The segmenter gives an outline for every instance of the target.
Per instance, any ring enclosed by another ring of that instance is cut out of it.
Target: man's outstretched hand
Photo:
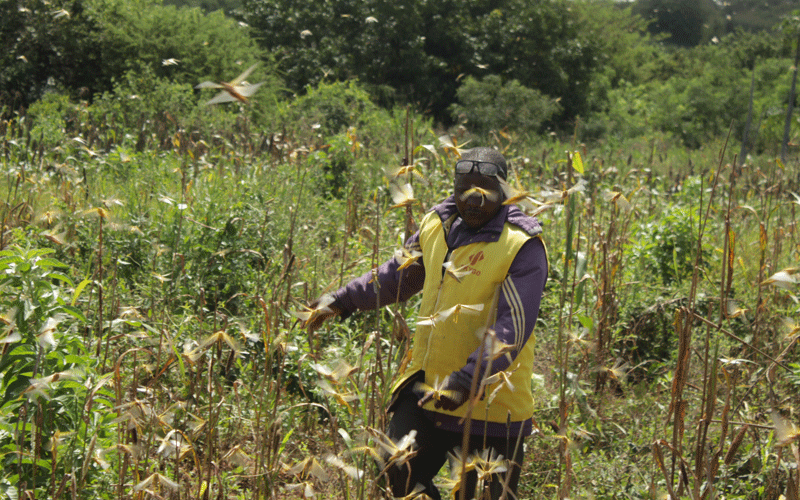
[[[307,306],[302,306],[303,310],[291,312],[294,316],[303,321],[303,327],[308,329],[312,333],[321,327],[326,320],[334,316],[342,314],[344,310],[333,304],[334,300],[332,295],[324,294]]]
[[[313,314],[305,324],[306,328],[313,332],[320,328],[324,322],[332,317],[342,314],[343,311],[339,308],[333,305],[329,305],[320,309],[315,309],[315,314]],[[318,306],[318,301],[314,301],[310,306],[311,308]]]
[[[462,405],[467,399],[470,392],[447,377],[442,384],[435,384],[435,386],[430,386],[422,382],[417,383],[416,388],[424,393],[418,402],[418,406],[422,407],[430,401],[435,401],[434,406],[437,409],[442,409],[448,411],[453,411]]]

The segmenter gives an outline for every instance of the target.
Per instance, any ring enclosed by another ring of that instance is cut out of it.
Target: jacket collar
[[[473,229],[466,226],[460,218],[454,197],[453,194],[431,209],[439,216],[446,233],[448,243],[459,243],[451,246],[460,246],[467,243],[482,242],[494,242],[498,240],[506,222],[517,226],[532,236],[539,235],[542,231],[542,227],[538,219],[525,214],[515,205],[503,205],[495,216],[481,228]],[[454,231],[451,238],[450,230]]]

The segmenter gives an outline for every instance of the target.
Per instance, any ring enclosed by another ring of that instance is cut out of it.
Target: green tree
[[[0,45],[5,49],[0,52],[0,104],[8,107],[1,115],[12,109],[24,108],[37,99],[48,89],[60,87],[71,89],[73,94],[87,95],[96,90],[102,78],[98,47],[91,35],[97,26],[91,15],[86,12],[84,0],[7,0],[0,3]]]
[[[795,15],[789,16],[784,20],[782,28],[787,38],[796,36],[795,51],[790,90],[787,99],[787,110],[781,149],[781,160],[786,163],[786,156],[791,135],[792,116],[796,94],[796,85],[798,70],[798,64],[800,64],[800,11],[795,11]]]
[[[503,84],[500,75],[489,75],[481,81],[469,76],[458,90],[458,103],[452,106],[453,113],[465,123],[468,129],[477,132],[506,129],[516,131],[528,131],[535,132],[556,113],[561,110],[559,104],[551,98],[543,95],[540,91],[524,87],[515,80]]]
[[[50,88],[60,88],[75,97],[87,98],[112,89],[114,80],[121,80],[126,72],[147,66],[159,77],[192,84],[208,79],[234,78],[247,65],[264,57],[245,27],[225,16],[221,11],[206,15],[199,8],[178,8],[162,5],[156,0],[11,0],[0,4],[0,36],[7,51],[0,52],[0,102],[13,108],[26,107]],[[263,77],[265,70],[261,68],[252,78]]]
[[[661,52],[638,81],[624,82],[618,86],[609,84],[605,108],[596,105],[587,123],[589,138],[608,136],[634,137],[658,131],[680,139],[688,147],[699,147],[713,137],[725,134],[733,124],[733,137],[743,137],[750,101],[751,78],[756,77],[753,92],[753,127],[748,134],[759,152],[772,148],[780,141],[781,120],[785,115],[785,105],[790,86],[790,73],[785,70],[791,65],[790,45],[774,31],[753,33],[739,30],[721,38],[718,43]]]
[[[713,0],[636,0],[634,11],[651,22],[650,29],[653,34],[667,33],[669,36],[666,41],[671,44],[686,47],[692,47],[709,41],[715,36],[721,36],[724,32],[724,21],[720,6]]]
[[[797,0],[728,0],[722,4],[722,11],[727,21],[727,29],[729,33],[740,29],[748,31],[756,31],[772,29],[779,24],[782,18],[788,15],[797,8]]]
[[[111,78],[119,78],[129,70],[137,70],[142,66],[150,67],[157,77],[169,78],[183,83],[198,83],[202,80],[232,79],[250,64],[262,58],[262,53],[250,37],[248,29],[227,17],[220,11],[205,15],[199,8],[177,8],[173,6],[163,6],[156,0],[91,0],[91,10],[98,26],[98,32],[94,34],[95,44],[99,47],[101,63],[106,75],[109,89]],[[260,72],[251,78],[261,76]]]
[[[575,117],[585,105],[585,98],[595,63],[594,44],[589,36],[583,33],[574,2],[555,0],[536,2],[505,0],[490,2],[486,0],[403,0],[391,2],[380,0],[305,1],[283,0],[245,0],[246,21],[254,28],[261,47],[277,55],[279,66],[290,88],[297,92],[326,78],[340,80],[355,77],[372,88],[383,104],[412,102],[445,123],[451,119],[447,108],[456,101],[456,92],[465,76],[482,77],[495,74],[561,100],[565,118]]]
[[[176,7],[197,7],[203,10],[204,12],[209,13],[221,10],[228,16],[238,19],[241,15],[242,0],[163,0],[163,5],[172,5]]]

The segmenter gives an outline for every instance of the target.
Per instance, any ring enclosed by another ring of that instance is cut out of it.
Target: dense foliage
[[[172,6],[162,6],[158,0],[80,0],[70,1],[12,0],[0,4],[0,40],[7,49],[0,53],[0,102],[5,116],[11,110],[24,109],[48,91],[66,92],[76,99],[90,100],[103,92],[110,91],[115,83],[123,79],[126,72],[148,69],[158,77],[184,83],[197,83],[203,79],[218,79],[218,75],[233,73],[238,66],[264,59],[246,30],[221,12],[205,14],[199,9],[179,9]]]
[[[460,79],[466,76],[481,77],[492,74],[519,81],[524,87],[541,90],[554,98],[561,97],[565,120],[573,117],[583,109],[598,50],[593,33],[585,30],[579,18],[563,0],[532,2],[517,0],[492,1],[476,0],[454,2],[408,0],[397,2],[354,0],[343,2],[312,1],[306,2],[246,0],[247,21],[253,28],[262,47],[279,53],[279,66],[285,73],[288,86],[296,91],[327,78],[342,79],[354,77],[377,88],[378,94],[389,102],[412,102],[421,109],[429,110],[436,119],[448,121],[447,107],[454,101]]]
[[[356,80],[381,107],[410,104],[445,125],[463,123],[477,131],[506,129],[526,133],[578,131],[585,139],[634,137],[651,130],[679,138],[692,148],[734,126],[737,137],[745,137],[745,115],[753,115],[747,141],[751,148],[763,148],[781,134],[780,115],[785,108],[792,75],[787,69],[796,45],[797,19],[787,17],[782,30],[719,32],[708,27],[711,5],[662,0],[660,4],[621,4],[604,0],[528,2],[519,0],[450,2],[349,0],[296,2],[247,0],[238,7],[230,6],[245,22],[236,23],[220,10],[205,14],[197,7],[164,6],[156,0],[79,0],[75,2],[45,3],[34,0],[16,0],[2,4],[2,40],[11,49],[0,55],[0,104],[4,116],[23,111],[46,92],[58,92],[90,102],[118,87],[123,80],[140,78],[165,85],[194,85],[204,80],[231,78],[255,61],[263,61],[250,80],[268,81],[262,102],[269,108],[288,91],[299,96],[323,82]],[[676,50],[659,42],[661,35],[648,35],[648,29],[667,29],[657,23],[648,23],[648,12],[694,14],[707,32],[693,31],[687,48]],[[507,104],[515,99],[526,104],[509,114]],[[754,71],[756,76],[751,98],[750,81]]]

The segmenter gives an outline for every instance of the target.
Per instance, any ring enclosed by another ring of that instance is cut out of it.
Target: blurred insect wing
[[[730,299],[726,301],[727,303],[727,317],[731,319],[739,317],[744,315],[747,309],[740,307],[736,301]]]
[[[585,179],[581,178],[578,182],[566,191],[567,196],[568,195],[580,192],[584,192],[587,184],[587,182]]]
[[[234,86],[235,86],[239,84],[245,80],[252,72],[258,65],[258,63],[255,63],[238,76],[233,80],[229,83]]]
[[[333,388],[329,382],[325,379],[320,379],[317,383],[318,386],[323,392],[337,400],[339,403],[349,408],[350,407],[349,403],[359,398],[355,393],[343,393],[339,392]]]
[[[539,195],[543,197],[545,204],[555,203],[560,201],[566,197],[566,191],[551,191],[542,191]]]
[[[454,278],[460,283],[462,278],[468,275],[470,271],[465,269],[466,265],[456,269],[452,261],[449,261],[442,264],[447,274]]]
[[[615,191],[606,191],[603,195],[603,197],[606,201],[613,202],[617,207],[621,211],[628,213],[632,210],[632,206],[625,196],[621,192]]]
[[[329,474],[324,470],[319,462],[315,458],[311,458],[309,462],[307,473],[315,477],[321,481],[326,482],[330,480]]]
[[[551,204],[543,204],[536,209],[531,212],[530,215],[532,216],[536,216],[548,209],[554,208],[555,205]]]
[[[396,179],[400,177],[404,177],[409,175],[415,177],[424,182],[428,182],[422,174],[415,166],[411,165],[405,165],[397,167],[393,168],[390,168],[388,172],[392,179]]]
[[[615,201],[617,206],[622,212],[629,213],[632,211],[633,207],[629,201],[624,195],[620,194],[620,195]]]
[[[444,149],[446,153],[453,153],[459,158],[461,157],[461,153],[467,149],[463,148],[470,142],[468,141],[459,145],[455,139],[449,135],[441,135],[438,139],[440,146]]]
[[[436,313],[427,317],[423,317],[419,318],[416,324],[419,326],[435,326],[436,322],[440,319],[440,313]]]
[[[798,268],[786,268],[774,274],[761,283],[761,285],[772,284],[780,288],[791,290],[800,281],[797,276]]]
[[[196,89],[207,88],[222,88],[224,87],[220,84],[216,82],[209,81],[205,81],[193,87]]]
[[[335,301],[335,297],[329,293],[325,293],[320,297],[316,306],[316,310],[324,310],[328,313],[330,311],[329,306]]]
[[[396,250],[394,255],[396,260],[400,263],[398,270],[401,270],[411,266],[412,265],[417,264],[417,260],[422,257],[422,253],[417,250],[410,250],[404,247],[401,247]]]
[[[501,189],[504,194],[506,199],[510,199],[521,196],[525,196],[527,194],[522,191],[510,185],[508,182],[501,178],[497,178],[500,185]]]
[[[395,208],[407,205],[415,201],[411,185],[407,183],[406,184],[390,183],[389,187],[390,189],[390,193],[395,204],[392,208]]]
[[[209,105],[230,102],[236,101],[240,99],[238,99],[227,91],[223,91],[218,93],[215,97],[205,103],[205,105]]]
[[[618,359],[612,367],[606,369],[612,379],[616,380],[620,382],[624,383],[627,377],[629,364]]]
[[[476,186],[472,186],[471,188],[464,192],[461,196],[461,202],[476,194],[480,194],[483,199],[487,199],[493,202],[497,200],[499,196],[497,192],[489,190],[484,189]]]
[[[337,382],[347,378],[357,370],[357,368],[350,365],[345,361],[341,359],[334,360],[334,367],[330,376],[332,378]]]
[[[333,370],[327,366],[317,363],[310,363],[309,366],[313,369],[319,374],[325,377],[331,377]]]
[[[800,435],[800,429],[791,422],[784,418],[777,410],[773,409],[771,416],[774,424],[775,430],[776,445],[780,447],[788,445],[797,440]]]
[[[358,480],[362,478],[365,472],[361,470],[354,466],[348,465],[338,457],[329,453],[325,458],[325,461],[343,471],[349,476],[354,479]]]
[[[449,452],[448,453],[448,457],[451,464],[451,470],[462,471],[462,466],[465,473],[475,469],[475,456],[471,455],[464,457],[460,447],[458,447]]]
[[[397,442],[396,447],[399,450],[406,450],[411,448],[416,442],[416,437],[417,431],[412,429],[409,433],[404,436]]]
[[[208,101],[204,104],[209,105],[237,101],[248,103],[248,97],[253,95],[263,83],[251,84],[246,84],[244,81],[252,72],[258,64],[256,63],[230,82],[217,82],[205,81],[195,86],[196,89],[207,88],[220,88],[224,90]]]
[[[245,97],[249,97],[255,94],[255,93],[264,82],[260,82],[255,84],[249,84],[241,86],[236,86],[234,87],[238,94]]]
[[[439,313],[439,314],[443,320],[452,315],[455,314],[454,322],[458,322],[458,316],[461,314],[477,314],[484,309],[484,304],[473,304],[469,305],[463,304],[457,304]]]
[[[481,303],[476,304],[457,304],[455,307],[457,308],[456,312],[466,314],[477,314],[484,309],[485,305]]]
[[[786,334],[785,337],[786,340],[791,340],[800,333],[800,325],[794,320],[788,317],[782,317],[781,322],[782,328]]]
[[[301,320],[304,324],[308,322],[311,318],[313,311],[314,310],[306,310],[304,311],[290,311],[290,314]]]

